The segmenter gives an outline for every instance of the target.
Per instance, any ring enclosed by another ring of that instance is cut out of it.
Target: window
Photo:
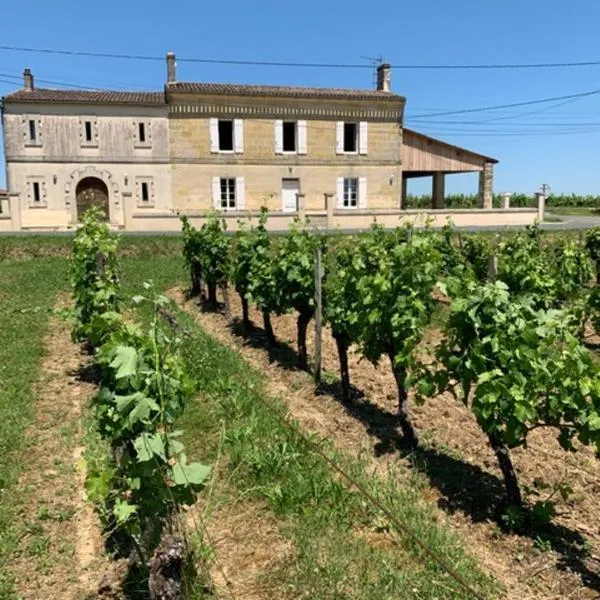
[[[40,183],[36,181],[32,183],[33,191],[33,202],[37,204],[41,202]]]
[[[234,151],[234,126],[233,121],[229,120],[218,120],[218,135],[219,151]]]
[[[356,154],[367,155],[368,130],[368,124],[365,120],[360,123],[337,121],[336,146],[336,154]]]
[[[132,131],[134,142],[134,147],[139,148],[151,148],[152,144],[152,135],[151,120],[147,119],[143,120],[139,120],[135,119],[133,122],[133,127]]]
[[[141,200],[146,203],[149,202],[149,192],[148,183],[146,182],[142,182],[141,185]]]
[[[146,142],[146,137],[145,124],[141,121],[138,125],[138,136],[139,142],[144,143]]]
[[[225,210],[230,209],[234,209],[236,206],[236,182],[235,178],[220,178],[220,190],[221,208]]]
[[[90,121],[85,121],[85,141],[88,142],[92,142],[92,122]]]
[[[296,122],[283,122],[283,152],[296,152]]]
[[[37,129],[36,122],[34,119],[30,119],[28,123],[29,129],[29,142],[35,144],[37,141]]]
[[[80,142],[82,146],[91,147],[96,147],[98,142],[97,127],[97,119],[92,117],[80,118]]]
[[[343,208],[354,208],[357,206],[358,196],[358,178],[344,178],[343,186]]]
[[[229,153],[233,152],[238,153],[243,153],[244,149],[243,132],[243,119],[225,120],[210,118],[210,135],[211,153],[217,153],[222,152]]]
[[[142,176],[135,179],[136,191],[137,206],[144,207],[153,207],[155,199],[153,178],[151,177]]]
[[[357,151],[357,127],[356,123],[344,123],[343,142],[343,146],[344,152],[353,153]]]

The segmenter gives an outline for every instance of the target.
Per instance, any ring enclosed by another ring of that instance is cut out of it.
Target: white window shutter
[[[210,118],[210,137],[211,153],[217,153],[219,150],[219,142],[218,123],[218,119],[214,118]]]
[[[344,122],[339,120],[336,124],[336,153],[341,155],[344,151]]]
[[[358,209],[367,209],[367,181],[366,177],[360,177],[358,183]]]
[[[235,153],[243,153],[244,149],[243,123],[243,119],[234,119],[234,147]]]
[[[213,208],[216,210],[221,210],[221,194],[220,181],[220,177],[216,176],[212,178],[212,194]]]
[[[243,176],[239,176],[241,177],[236,177],[236,210],[245,210],[245,181]]]
[[[362,155],[366,155],[368,150],[368,123],[362,120],[359,124],[359,153]]]
[[[307,154],[307,123],[304,119],[297,122],[298,147],[298,154]]]
[[[337,180],[336,190],[337,204],[337,208],[343,208],[344,190],[344,178],[342,177],[338,177]]]
[[[275,120],[275,154],[283,154],[283,120]]]

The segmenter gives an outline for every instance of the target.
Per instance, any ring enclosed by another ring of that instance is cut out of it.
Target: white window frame
[[[153,208],[155,204],[155,189],[153,177],[145,176],[136,177],[136,203],[139,208]],[[143,184],[146,184],[148,192],[148,200],[143,200]]]
[[[303,155],[307,154],[307,121],[303,120],[292,121],[276,120],[275,123],[275,154],[292,155]],[[287,123],[295,123],[295,143],[296,149],[292,151],[290,150],[284,150],[283,145],[284,138],[283,131],[284,122]]]
[[[355,155],[366,155],[368,152],[368,122],[364,121],[357,122],[353,121],[338,121],[336,124],[336,154]],[[345,124],[351,124],[355,125],[356,131],[356,135],[355,146],[356,150],[352,151],[346,151],[344,143],[345,139]]]
[[[211,118],[209,123],[210,133],[210,137],[211,153],[224,154],[242,154],[244,151],[244,134],[243,119],[233,119]],[[233,150],[220,150],[219,121],[232,121],[233,145]]]
[[[97,118],[94,116],[81,116],[80,119],[80,143],[81,147],[98,147],[98,129]],[[91,140],[86,140],[86,125],[87,121],[91,123]]]
[[[44,176],[31,176],[27,178],[27,194],[28,206],[31,208],[47,208],[47,192],[45,180]],[[35,184],[38,185],[40,200],[36,202],[34,191]]]
[[[152,148],[152,123],[150,119],[138,119],[133,122],[134,130],[133,128],[134,148]],[[143,142],[140,138],[139,131],[140,133],[140,125],[144,126],[145,139]]]
[[[222,176],[214,176],[212,182],[212,191],[213,209],[222,212],[232,212],[245,210],[245,181],[244,177]],[[227,180],[229,189],[226,190],[227,198],[223,198],[222,182]],[[231,183],[229,182],[233,182],[233,188],[229,187]],[[225,200],[227,206],[222,206]],[[229,206],[232,201],[234,206]],[[233,197],[230,196],[233,192]]]
[[[41,147],[43,143],[42,123],[40,115],[31,115],[23,115],[23,129],[24,145],[27,147]],[[30,136],[30,123],[32,120],[35,124],[36,139],[32,140]]]
[[[367,181],[366,177],[350,176],[352,177],[337,177],[336,194],[337,197],[336,208],[343,210],[367,209]],[[356,181],[356,189],[353,194],[349,188],[349,181]],[[353,199],[349,193],[355,196]]]

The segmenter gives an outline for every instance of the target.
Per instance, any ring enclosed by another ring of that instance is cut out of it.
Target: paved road
[[[548,222],[543,224],[542,228],[549,230],[562,230],[583,229],[587,229],[593,227],[600,226],[600,216],[583,216],[573,215],[569,216],[565,215],[556,215],[556,218],[561,219],[561,222],[553,223]],[[552,215],[552,214],[549,210],[549,214]]]

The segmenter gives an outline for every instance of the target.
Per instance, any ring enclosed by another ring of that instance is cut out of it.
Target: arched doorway
[[[96,177],[86,177],[79,182],[76,188],[77,219],[80,220],[83,213],[92,206],[97,206],[103,211],[105,220],[109,220],[109,194],[107,186],[102,180]]]

